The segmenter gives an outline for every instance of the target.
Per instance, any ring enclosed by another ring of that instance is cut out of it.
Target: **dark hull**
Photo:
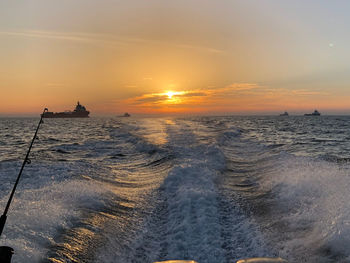
[[[43,118],[88,118],[89,112],[79,113],[71,112],[73,113],[68,113],[64,112],[60,113],[54,113],[48,112],[43,115]]]

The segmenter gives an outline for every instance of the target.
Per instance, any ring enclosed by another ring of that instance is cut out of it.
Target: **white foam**
[[[180,259],[192,259],[202,262],[218,263],[227,262],[228,258],[234,255],[237,259],[241,257],[257,255],[263,256],[269,253],[263,243],[262,237],[254,223],[245,217],[237,204],[230,204],[230,209],[223,208],[220,194],[217,188],[216,181],[225,167],[225,157],[217,144],[198,142],[193,129],[186,121],[176,121],[176,123],[164,124],[167,132],[167,149],[176,157],[173,161],[174,165],[160,187],[158,197],[154,205],[154,210],[143,222],[139,227],[136,235],[131,235],[125,245],[120,244],[120,239],[111,240],[97,255],[95,262],[112,262],[117,256],[121,262],[149,262],[161,260]]]
[[[49,244],[54,245],[54,241],[53,237],[58,234],[58,230],[63,231],[72,227],[72,221],[79,219],[81,207],[93,207],[95,208],[103,206],[103,202],[102,196],[107,190],[101,183],[77,180],[71,180],[58,183],[53,183],[37,189],[26,189],[17,193],[8,215],[7,223],[2,236],[2,244],[10,246],[14,248],[15,252],[12,262],[37,262],[44,259],[49,249]],[[3,198],[0,202],[2,208],[8,198]]]
[[[284,155],[274,164],[280,168],[275,172],[264,177],[260,184],[265,191],[271,190],[277,194],[276,199],[278,201],[280,221],[288,222],[290,228],[296,231],[300,230],[304,230],[305,234],[299,235],[295,234],[294,238],[286,240],[280,240],[279,246],[285,258],[298,258],[297,253],[309,255],[309,262],[313,262],[320,256],[316,253],[324,253],[326,257],[329,250],[334,255],[344,255],[349,256],[350,246],[350,175],[348,165],[344,166],[334,163],[309,158],[295,157],[288,155]],[[310,258],[314,254],[315,259]]]

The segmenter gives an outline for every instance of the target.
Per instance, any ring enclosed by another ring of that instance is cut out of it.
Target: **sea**
[[[226,263],[249,257],[280,257],[292,262],[350,262],[350,116],[197,116],[193,117],[124,118],[44,119],[30,155],[31,163],[26,165],[8,214],[7,222],[0,240],[0,245],[12,246],[15,251],[11,262],[98,262],[149,263],[157,261],[177,259],[194,260],[200,263]],[[0,213],[5,206],[40,118],[2,118],[0,120]]]

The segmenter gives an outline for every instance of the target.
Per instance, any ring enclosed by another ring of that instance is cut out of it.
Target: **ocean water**
[[[0,245],[12,246],[15,250],[12,262],[149,262],[174,259],[194,259],[201,263],[222,263],[255,256],[279,256],[293,262],[350,262],[350,117],[323,116],[319,117],[228,117],[153,118],[133,118],[45,119],[31,153],[31,164],[26,166],[9,213],[6,227],[0,239]],[[39,118],[0,118],[0,210],[4,208],[37,124]]]

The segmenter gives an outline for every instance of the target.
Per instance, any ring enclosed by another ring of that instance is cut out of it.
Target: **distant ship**
[[[123,113],[125,114],[121,116],[123,117],[130,117],[131,115],[130,114],[126,112],[127,113]]]
[[[313,113],[309,114],[304,114],[304,116],[320,116],[321,115],[316,109]]]
[[[288,112],[285,111],[282,115],[281,113],[280,116],[289,116]]]
[[[89,114],[90,112],[86,110],[86,108],[78,102],[77,103],[77,104],[74,110],[75,111],[56,112],[46,112],[43,114],[43,118],[85,118],[89,117]]]

